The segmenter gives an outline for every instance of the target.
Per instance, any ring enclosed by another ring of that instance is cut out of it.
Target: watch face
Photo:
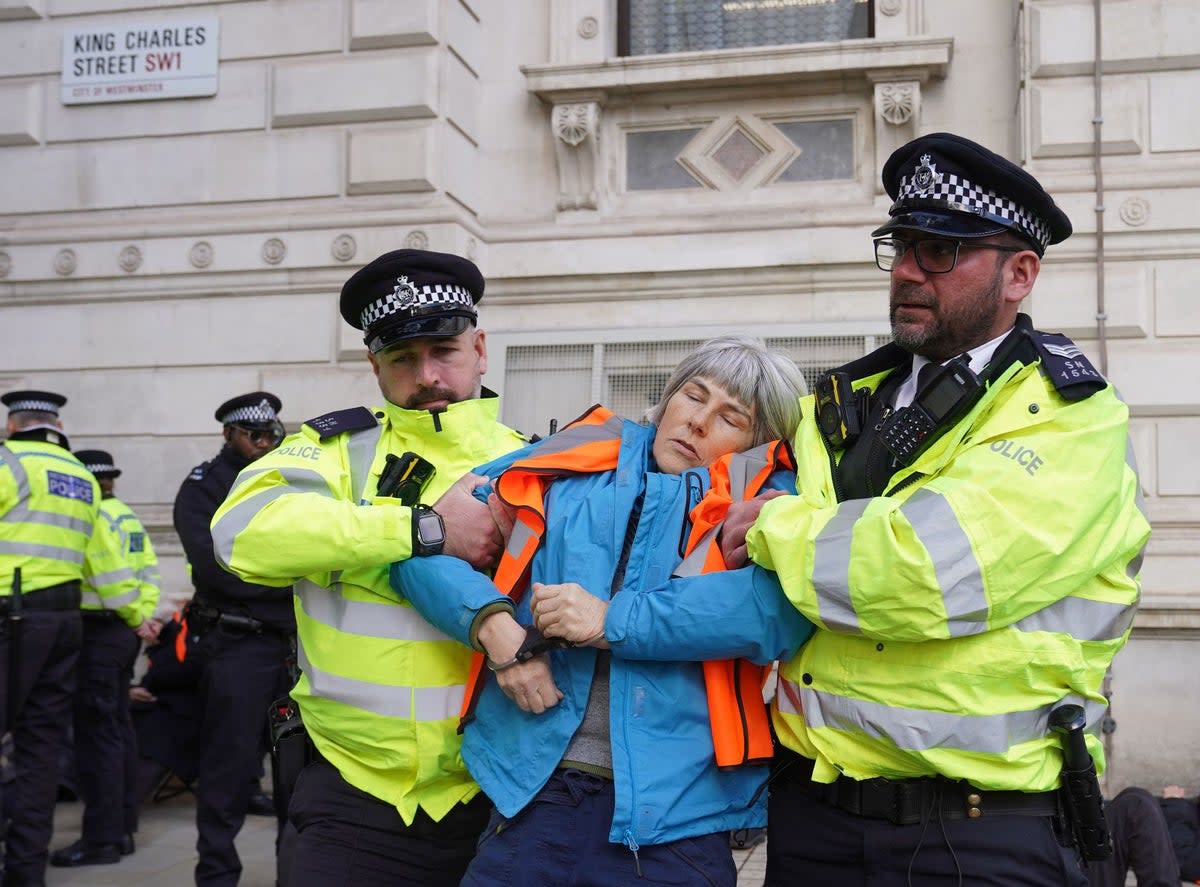
[[[418,535],[422,545],[431,548],[439,548],[443,545],[445,538],[442,520],[439,515],[432,513],[421,514],[418,520]]]

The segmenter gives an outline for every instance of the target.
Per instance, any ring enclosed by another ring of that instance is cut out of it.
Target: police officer
[[[201,709],[199,776],[197,791],[198,860],[195,871],[196,885],[235,885],[242,867],[233,841],[244,823],[266,748],[267,706],[286,689],[291,638],[295,629],[290,585],[246,582],[223,569],[215,560],[209,522],[235,482],[238,472],[275,448],[284,434],[278,415],[282,403],[274,394],[258,391],[232,398],[216,409],[215,418],[222,424],[225,445],[214,459],[196,467],[182,484],[174,504],[174,524],[186,554],[195,591],[189,610],[190,628],[202,637],[195,654],[201,665],[199,692]]]
[[[216,515],[212,529],[219,557],[248,581],[296,585],[300,680],[292,691],[319,758],[301,773],[288,814],[298,832],[293,887],[342,883],[350,871],[358,885],[458,885],[488,815],[488,804],[463,766],[456,727],[471,651],[433,628],[389,589],[389,564],[400,559],[445,551],[485,567],[499,557],[499,532],[463,545],[468,523],[491,522],[489,509],[469,495],[470,479],[440,498],[470,468],[525,444],[521,435],[497,422],[499,400],[480,383],[487,366],[486,336],[475,324],[485,281],[473,263],[456,255],[401,249],[381,256],[354,274],[342,288],[340,306],[345,321],[364,331],[368,357],[386,403],[378,407],[349,409],[314,418],[246,474]]]
[[[7,440],[0,448],[0,708],[5,727],[5,758],[11,755],[15,776],[4,774],[3,807],[9,821],[5,850],[4,887],[44,884],[48,845],[51,837],[60,756],[65,748],[82,633],[80,614],[81,581],[89,564],[112,563],[119,555],[108,536],[93,532],[102,499],[97,481],[71,453],[58,415],[67,398],[46,391],[13,391],[0,396],[0,401],[8,407]]]
[[[104,563],[90,562],[85,572],[82,598],[83,642],[78,664],[78,682],[74,706],[74,752],[84,810],[81,839],[49,856],[51,865],[65,867],[119,862],[121,856],[132,853],[135,821],[126,821],[126,797],[134,788],[134,773],[126,773],[130,735],[128,690],[141,640],[154,641],[160,624],[151,618],[159,600],[159,565],[148,535],[133,510],[114,495],[114,483],[121,472],[107,451],[81,449],[75,455],[96,478],[103,496],[95,533],[111,536],[110,550],[120,555]]]
[[[1068,744],[1050,729],[1063,702],[1079,706],[1081,755],[1104,767],[1098,729],[1107,704],[1100,687],[1107,667],[1128,636],[1138,598],[1137,576],[1150,527],[1139,506],[1138,480],[1128,449],[1128,409],[1073,342],[1035,329],[1018,308],[1035,284],[1045,248],[1071,234],[1070,221],[1033,177],[1004,158],[957,134],[935,133],[898,148],[883,169],[883,184],[894,201],[888,222],[873,232],[877,264],[890,274],[892,343],[819,379],[796,438],[798,495],[732,506],[720,540],[727,565],[750,559],[778,574],[788,599],[818,627],[808,644],[780,669],[772,716],[779,743],[769,798],[767,884],[858,884],[901,885],[1082,885],[1086,882],[1058,794]],[[626,637],[637,620],[637,600],[608,615],[607,636]],[[688,603],[661,599],[655,606],[683,619]],[[734,612],[749,603],[730,599]]]

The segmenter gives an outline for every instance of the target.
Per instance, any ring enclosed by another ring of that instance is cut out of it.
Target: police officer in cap
[[[1079,857],[1096,833],[1068,828],[1099,808],[1063,803],[1059,791],[1067,761],[1073,770],[1105,765],[1099,729],[1107,705],[1100,686],[1112,658],[1128,637],[1139,593],[1137,576],[1149,530],[1128,445],[1128,409],[1077,346],[1061,335],[1037,331],[1017,309],[1036,283],[1045,249],[1070,235],[1070,221],[1032,175],[980,145],[957,135],[935,132],[898,148],[883,169],[883,184],[894,201],[888,222],[873,232],[876,262],[890,276],[892,343],[819,379],[795,441],[798,495],[733,505],[720,537],[725,561],[731,567],[750,559],[777,573],[789,601],[818,627],[808,644],[781,668],[771,712],[778,742],[769,799],[767,885],[818,884],[872,884],[954,887],[965,884],[1086,885]],[[655,605],[685,619],[690,606],[682,593]],[[609,624],[608,631],[626,637],[633,629]],[[749,603],[727,600],[734,612]]]
[[[197,792],[198,859],[195,874],[196,885],[235,885],[242,869],[234,843],[258,785],[266,742],[268,704],[287,689],[291,639],[295,630],[290,584],[249,583],[222,568],[215,557],[209,522],[235,482],[238,472],[276,448],[284,434],[278,415],[282,402],[272,393],[257,391],[235,397],[218,406],[214,417],[222,424],[225,445],[214,459],[196,467],[184,481],[174,502],[174,523],[188,561],[195,592],[189,608],[189,625],[202,638],[195,653],[202,666],[199,690],[201,706],[199,777]]]
[[[95,533],[108,535],[120,557],[106,563],[89,563],[82,587],[83,643],[78,666],[78,684],[74,707],[74,754],[84,808],[81,839],[50,854],[51,865],[63,867],[112,863],[133,852],[136,824],[135,777],[136,750],[129,747],[133,741],[128,690],[141,642],[155,640],[160,624],[152,619],[159,597],[158,563],[148,534],[132,509],[114,495],[115,480],[122,473],[108,452],[100,450],[79,450],[75,455],[96,478],[103,495]]]
[[[82,580],[118,560],[121,554],[107,534],[93,532],[100,513],[101,491],[93,475],[72,455],[58,415],[67,398],[46,391],[14,391],[0,397],[8,408],[7,439],[0,447],[0,715],[4,720],[3,754],[7,772],[1,776],[4,814],[9,820],[5,844],[3,884],[7,887],[44,884],[48,845],[51,838],[60,758],[65,748],[82,634],[80,612]],[[134,583],[115,583],[119,593]]]
[[[298,833],[291,885],[305,887],[341,883],[352,870],[357,885],[457,886],[487,820],[489,804],[463,766],[456,724],[471,652],[434,628],[389,588],[391,562],[446,551],[485,568],[498,558],[502,535],[466,533],[468,525],[493,525],[490,508],[469,495],[477,479],[454,483],[472,467],[522,446],[526,440],[498,422],[499,400],[480,380],[487,367],[486,335],[475,323],[485,281],[475,264],[456,255],[402,249],[381,256],[354,274],[342,288],[340,306],[345,321],[364,331],[369,361],[385,401],[372,409],[348,409],[314,418],[247,473],[217,514],[212,528],[219,558],[247,581],[284,585],[296,581],[300,679],[292,691],[317,754],[300,776],[288,814]]]

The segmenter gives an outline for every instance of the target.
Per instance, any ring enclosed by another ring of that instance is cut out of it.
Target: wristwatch
[[[438,513],[428,506],[419,504],[412,507],[412,556],[420,557],[438,554],[442,553],[445,540],[445,531],[443,519]]]

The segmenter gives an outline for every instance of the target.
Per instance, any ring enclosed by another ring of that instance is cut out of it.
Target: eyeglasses
[[[891,272],[910,249],[920,270],[930,274],[940,274],[952,271],[956,265],[961,248],[990,249],[1013,253],[1026,251],[1025,247],[1014,247],[995,244],[937,238],[908,241],[890,238],[881,238],[874,241],[876,265],[885,272]]]
[[[233,424],[232,427],[246,435],[253,444],[258,445],[268,444],[275,445],[282,441],[284,434],[282,430],[274,428],[265,430],[259,429],[252,429],[241,425]]]

